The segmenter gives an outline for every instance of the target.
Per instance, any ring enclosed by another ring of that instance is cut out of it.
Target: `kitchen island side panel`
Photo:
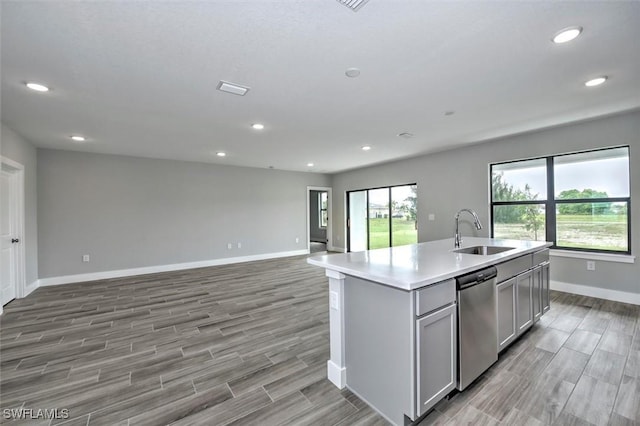
[[[345,345],[346,377],[347,387],[376,409],[394,424],[405,424],[404,413],[415,418],[415,381],[414,353],[415,313],[412,293],[359,278],[347,276],[345,283]]]

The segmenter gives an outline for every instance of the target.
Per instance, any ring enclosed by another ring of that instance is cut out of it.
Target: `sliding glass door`
[[[347,251],[359,251],[417,243],[417,188],[415,184],[353,191],[347,193],[347,210],[348,214],[347,229]]]

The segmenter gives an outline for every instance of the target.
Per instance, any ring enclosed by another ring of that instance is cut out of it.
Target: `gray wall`
[[[25,170],[25,234],[22,238],[25,245],[25,256],[26,282],[27,286],[33,284],[38,278],[38,254],[37,221],[37,189],[36,185],[37,179],[37,156],[35,147],[12,130],[3,123],[1,124],[0,145],[0,155],[1,155],[23,165]]]
[[[104,271],[282,252],[306,249],[307,221],[306,203],[307,186],[329,186],[329,176],[319,174],[286,172],[274,170],[223,166],[208,164],[38,149],[38,208],[39,268],[40,278]],[[83,253],[92,256],[89,263],[81,262]],[[228,242],[233,244],[233,250],[226,249]],[[236,248],[239,241],[243,248]]]
[[[343,226],[333,226],[334,246],[345,247],[344,223],[345,191],[358,189],[418,182],[418,221],[420,242],[453,237],[453,217],[457,210],[464,207],[475,209],[479,213],[482,223],[486,225],[482,231],[475,231],[470,222],[466,219],[460,224],[463,235],[488,236],[489,203],[489,163],[619,145],[629,145],[631,158],[632,224],[632,252],[637,255],[640,244],[640,116],[640,111],[628,113],[572,125],[564,126],[497,140],[481,144],[334,175],[332,181],[334,222]],[[640,293],[640,259],[634,264],[626,264],[596,261],[596,271],[586,271],[585,260],[553,257],[552,280],[636,293]],[[429,212],[435,214],[435,221],[427,221]]]
[[[326,242],[326,228],[322,228],[320,225],[319,204],[319,194],[327,191],[310,191],[310,218],[309,222],[310,228],[310,240],[313,242]]]

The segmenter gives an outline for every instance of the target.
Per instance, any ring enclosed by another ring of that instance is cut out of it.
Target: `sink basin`
[[[467,247],[454,250],[452,252],[458,253],[480,255],[492,255],[500,253],[506,251],[514,249],[513,247],[497,246],[475,246],[471,247]]]

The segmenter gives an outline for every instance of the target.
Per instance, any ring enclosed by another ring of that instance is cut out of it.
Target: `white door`
[[[5,170],[0,170],[0,192],[1,196],[0,205],[0,230],[1,250],[0,254],[1,264],[0,275],[1,279],[0,286],[0,302],[2,307],[16,297],[16,289],[17,285],[16,274],[16,259],[17,237],[15,228],[17,211],[16,207],[17,197],[15,181],[15,175]]]

